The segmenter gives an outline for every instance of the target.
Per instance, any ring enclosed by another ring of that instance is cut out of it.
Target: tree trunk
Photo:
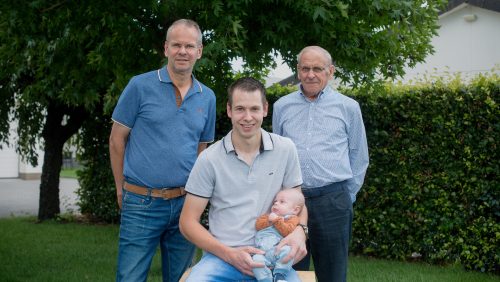
[[[45,138],[45,153],[43,162],[40,189],[38,220],[44,220],[53,218],[60,213],[59,184],[59,176],[62,164],[62,154],[64,142],[60,145],[60,140],[56,140],[55,136],[51,136],[51,138]]]
[[[56,104],[51,100],[47,109],[47,114],[45,124],[42,132],[42,136],[44,140],[44,159],[41,178],[39,203],[38,220],[43,221],[43,220],[55,218],[60,212],[59,187],[59,176],[62,165],[63,145],[70,137],[78,131],[88,114],[83,107],[76,108],[65,105]]]

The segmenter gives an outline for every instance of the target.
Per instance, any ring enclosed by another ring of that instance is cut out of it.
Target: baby
[[[299,223],[299,219],[298,215],[301,211],[304,205],[305,200],[300,189],[286,189],[279,192],[275,198],[271,209],[271,213],[262,215],[256,220],[256,228],[257,232],[255,238],[256,247],[266,252],[264,255],[256,254],[252,256],[254,261],[264,263],[265,267],[252,269],[257,281],[276,282],[282,282],[286,281],[286,277],[293,264],[293,259],[284,264],[280,261],[290,252],[290,247],[286,245],[282,247],[279,253],[275,255],[275,247],[282,239],[293,231]],[[268,267],[274,267],[273,271]]]

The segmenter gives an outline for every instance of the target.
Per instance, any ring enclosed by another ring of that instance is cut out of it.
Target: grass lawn
[[[35,217],[0,218],[0,281],[114,281],[116,265],[118,229],[118,225],[92,225],[77,223],[63,223],[52,221],[41,223],[35,223]],[[473,272],[466,272],[459,266],[443,267],[417,263],[407,263],[357,257],[351,257],[347,281],[393,281],[397,282],[406,281],[461,281],[465,282],[494,281],[500,281],[500,277],[496,276]],[[148,281],[161,281],[161,269],[158,253],[154,259]]]
[[[62,178],[72,178],[76,179],[77,178],[76,171],[77,173],[77,169],[61,169],[60,176]]]

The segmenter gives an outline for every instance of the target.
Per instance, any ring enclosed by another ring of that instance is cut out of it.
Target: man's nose
[[[245,110],[244,118],[247,119],[247,120],[252,118],[251,113],[251,112],[252,111],[248,110],[246,112]]]
[[[314,73],[313,69],[310,69],[307,73],[307,77],[310,78],[314,78],[315,77],[315,73]]]

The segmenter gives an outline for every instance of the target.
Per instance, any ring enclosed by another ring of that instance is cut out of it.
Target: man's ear
[[[197,55],[197,59],[200,59],[202,55],[203,51],[203,45],[201,45],[198,49]]]
[[[231,111],[231,107],[229,103],[229,101],[226,105],[226,109],[227,115],[230,119],[232,114]]]
[[[166,40],[164,43],[164,56],[167,57],[168,42]]]
[[[334,75],[335,71],[335,66],[332,64],[329,68],[329,76],[331,79]]]

